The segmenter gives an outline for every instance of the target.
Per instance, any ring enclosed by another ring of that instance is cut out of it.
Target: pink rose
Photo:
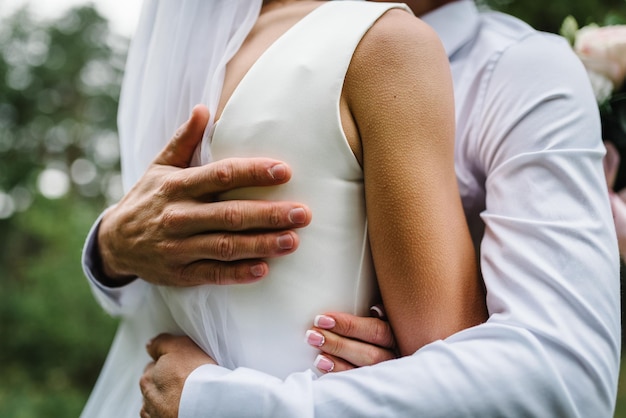
[[[614,89],[618,89],[623,83],[626,76],[626,25],[615,25],[602,27],[594,26],[587,26],[580,29],[577,33],[574,45],[574,49],[581,59],[589,71],[599,74],[607,78],[612,82]]]

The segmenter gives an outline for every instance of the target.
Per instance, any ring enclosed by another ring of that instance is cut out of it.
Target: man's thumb
[[[182,125],[177,130],[174,135],[155,159],[154,164],[174,166],[184,168],[189,166],[195,150],[197,146],[200,142],[209,119],[209,112],[206,106],[202,105],[196,105],[193,109],[190,118]]]
[[[162,333],[150,340],[146,345],[146,350],[152,359],[156,361],[164,354],[168,351],[168,343],[175,338],[173,335],[166,333]]]

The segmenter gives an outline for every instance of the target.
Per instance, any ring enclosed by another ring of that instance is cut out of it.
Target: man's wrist
[[[101,255],[100,255],[98,242],[97,241],[94,247],[93,262],[93,273],[94,277],[98,282],[107,287],[121,287],[127,285],[137,279],[137,276],[122,276],[108,275],[105,271]]]
[[[133,275],[129,275],[117,274],[115,273],[105,266],[100,246],[101,238],[101,228],[103,219],[102,218],[94,232],[94,240],[91,254],[92,264],[92,272],[95,279],[101,284],[107,287],[121,287],[127,285],[137,279],[137,276]]]

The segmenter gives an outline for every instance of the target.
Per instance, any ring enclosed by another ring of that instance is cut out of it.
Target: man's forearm
[[[220,416],[225,418],[246,416],[267,417],[386,417],[411,416],[447,417],[457,416],[472,417],[585,416],[591,410],[596,417],[609,417],[612,413],[612,403],[607,399],[599,399],[594,396],[587,404],[588,410],[579,410],[572,400],[571,395],[562,383],[563,378],[580,380],[581,390],[596,393],[584,367],[574,365],[564,377],[556,370],[550,353],[541,348],[541,343],[526,330],[497,324],[484,324],[424,347],[414,355],[368,367],[330,374],[318,378],[310,371],[292,374],[284,381],[253,370],[242,368],[231,371],[215,366],[203,366],[193,372],[185,384],[179,410],[181,418]]]

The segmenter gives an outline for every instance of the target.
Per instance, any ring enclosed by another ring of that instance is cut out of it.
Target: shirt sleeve
[[[596,105],[585,73],[577,59],[560,39],[533,35],[495,57],[490,63],[476,104],[479,121],[475,121],[475,159],[485,176],[486,207],[481,215],[486,227],[481,246],[481,269],[485,281],[490,318],[488,322],[426,346],[412,356],[318,378],[311,372],[295,373],[283,381],[250,369],[227,370],[216,366],[203,366],[192,373],[184,386],[180,407],[180,417],[218,416],[223,417],[394,417],[403,416],[526,417],[531,416],[612,417],[615,401],[620,350],[619,261],[616,240],[601,163],[604,154]]]
[[[494,62],[493,71],[487,79],[485,93],[479,100],[482,123],[477,122],[476,159],[485,172],[486,205],[481,217],[486,227],[481,244],[481,268],[487,289],[491,323],[513,325],[529,332],[537,343],[535,351],[545,353],[554,373],[540,371],[547,378],[564,383],[567,397],[557,398],[555,405],[570,405],[576,416],[612,416],[616,395],[621,340],[619,258],[615,231],[602,164],[605,149],[602,143],[598,108],[585,71],[580,61],[561,37],[536,33],[508,49]],[[518,381],[539,397],[528,378]],[[554,410],[557,416],[565,412]]]
[[[203,366],[195,370],[186,380],[178,414],[182,418],[220,416],[225,418],[246,416],[263,417],[377,417],[423,416],[448,418],[452,416],[477,417],[579,416],[567,398],[567,389],[557,376],[550,360],[530,334],[519,328],[496,324],[486,324],[458,334],[444,341],[438,341],[424,347],[414,355],[368,367],[318,377],[311,371],[295,373],[282,380],[251,369],[241,368],[231,371],[212,365]]]
[[[100,270],[99,266],[100,260],[97,244],[97,235],[101,220],[104,214],[104,211],[95,222],[88,234],[84,245],[81,260],[84,273],[88,281],[94,296],[97,301],[106,312],[113,316],[123,316],[132,314],[142,301],[143,297],[146,293],[149,284],[141,279],[137,279],[126,285],[118,287],[110,287],[98,279]]]

